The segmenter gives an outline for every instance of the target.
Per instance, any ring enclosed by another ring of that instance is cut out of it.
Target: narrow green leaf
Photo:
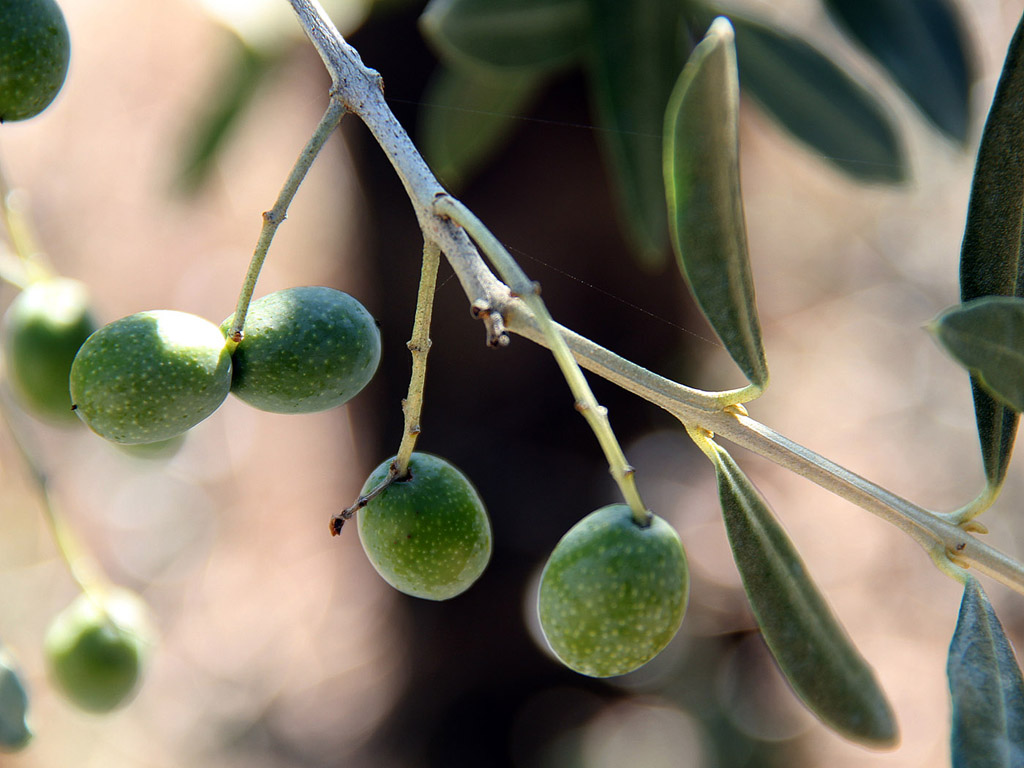
[[[1018,413],[1024,409],[1024,298],[989,295],[946,310],[931,324],[930,329],[936,338],[952,357],[970,372],[987,393]]]
[[[698,304],[736,363],[751,382],[764,388],[769,378],[762,342],[749,261],[739,175],[738,126],[739,90],[733,32],[729,22],[722,17],[713,23],[703,41],[696,47],[678,79],[665,113],[664,142],[664,173],[671,238],[681,268]]]
[[[968,137],[970,110],[969,96],[971,81],[967,37],[955,6],[947,0],[825,0],[825,5],[844,30],[859,42],[888,72],[894,80],[937,128],[956,141],[964,144]]]
[[[420,19],[421,32],[440,54],[453,62],[500,69],[544,73],[565,67],[577,61],[585,42],[587,29],[586,0],[431,0]]]
[[[15,751],[24,748],[32,737],[26,718],[28,703],[28,699],[25,689],[16,669],[14,661],[7,651],[0,650],[0,751]]]
[[[254,96],[281,58],[281,50],[258,50],[238,38],[222,66],[222,72],[212,80],[216,85],[203,102],[205,106],[193,121],[179,160],[175,187],[187,194],[193,194],[202,188],[233,130],[245,113]]]
[[[718,478],[719,492],[728,536],[747,596],[766,642],[787,680],[805,705],[827,725],[848,739],[874,747],[893,746],[899,738],[894,715],[869,666],[853,645],[810,578],[796,550],[754,486],[725,450],[711,442]]]
[[[442,63],[435,72],[425,91],[419,117],[420,144],[426,159],[434,172],[449,189],[458,190],[477,172],[514,131],[518,116],[524,113],[542,85],[544,77],[533,74],[496,74],[492,71],[447,66]]]
[[[614,178],[626,230],[634,250],[644,266],[657,267],[664,263],[668,242],[668,228],[662,167],[662,135],[665,109],[676,78],[689,50],[683,15],[683,4],[675,0],[645,0],[641,3],[629,3],[618,0],[589,0],[591,20],[591,46],[587,69],[599,131],[598,136]]]
[[[1024,21],[1023,17],[1010,44],[979,146],[961,251],[960,268],[961,302],[987,296],[1024,296],[1024,261],[1021,257],[1024,204],[1024,111],[1020,108],[1024,97]],[[989,487],[999,488],[1004,480],[1011,457],[1019,416],[991,397],[976,378],[971,378],[979,437]]]
[[[729,17],[734,26],[741,87],[791,134],[849,176],[864,182],[899,183],[908,177],[908,166],[892,117],[876,97],[824,53],[802,40],[738,14],[730,13]],[[704,15],[698,20],[708,23],[710,15]]]
[[[1024,683],[1013,650],[989,601],[977,580],[968,575],[956,626],[949,651],[947,671],[952,699],[952,761],[954,768],[1017,768],[1024,764]]]

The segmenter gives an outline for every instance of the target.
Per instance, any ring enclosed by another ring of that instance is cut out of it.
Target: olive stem
[[[579,365],[554,322],[541,297],[539,284],[530,280],[508,251],[486,226],[463,204],[449,195],[440,195],[435,200],[435,208],[440,215],[448,217],[463,227],[494,265],[502,279],[508,284],[514,295],[518,295],[532,312],[562,373],[576,401],[576,408],[586,420],[597,438],[609,464],[609,470],[628,504],[638,525],[648,526],[652,515],[641,499],[635,479],[635,470],[629,464],[611,427],[606,408],[598,403]]]
[[[26,199],[24,193],[11,187],[8,181],[2,164],[0,164],[0,208],[3,224],[11,246],[20,263],[24,276],[19,278],[9,274],[10,270],[5,268],[0,278],[20,288],[24,288],[28,283],[52,277],[52,270],[43,262],[30,225]]]
[[[749,388],[713,393],[688,387],[658,375],[565,328],[539,319],[526,302],[532,288],[519,298],[489,270],[471,239],[443,212],[451,203],[436,204],[439,197],[448,196],[383,98],[380,74],[364,65],[357,51],[344,40],[317,0],[288,0],[302,27],[321,56],[333,82],[331,98],[343,100],[349,110],[363,121],[390,161],[406,191],[425,238],[437,243],[454,271],[476,315],[488,320],[488,340],[492,342],[494,327],[513,332],[543,346],[559,345],[562,338],[580,365],[675,415],[684,425],[703,428],[807,478],[818,485],[895,525],[918,541],[934,560],[936,551],[954,553],[958,563],[971,566],[1024,595],[1024,565],[971,535],[965,530],[822,457],[728,406],[749,398]],[[483,227],[479,237],[488,240]]]
[[[79,542],[65,522],[56,498],[52,492],[49,476],[28,446],[11,408],[5,397],[0,397],[0,414],[10,436],[39,493],[43,513],[58,551],[67,568],[70,575],[81,591],[93,599],[108,588],[107,578],[93,559]]]
[[[246,317],[259,276],[277,229],[286,218],[288,209],[307,173],[329,137],[338,126],[347,109],[341,100],[332,96],[328,106],[316,129],[299,156],[280,192],[273,207],[262,214],[263,222],[256,246],[245,276],[234,314],[232,325],[227,334],[229,340],[236,344],[241,341]]]
[[[407,345],[412,357],[412,369],[407,397],[403,401],[404,427],[403,436],[394,463],[397,478],[407,475],[409,464],[416,442],[421,430],[420,421],[422,409],[428,352],[431,346],[430,327],[440,256],[440,251],[436,243],[425,239],[422,264],[412,335]]]

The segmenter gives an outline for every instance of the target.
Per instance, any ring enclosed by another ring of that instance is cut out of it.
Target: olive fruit
[[[380,333],[373,318],[361,303],[346,293],[322,285],[283,289],[252,302],[245,320],[244,336],[233,352],[232,393],[251,406],[274,413],[306,413],[325,410],[343,404],[360,392],[373,376],[379,363],[381,351]],[[221,329],[227,333],[234,320],[234,314],[222,323]]]
[[[541,576],[538,602],[539,620],[546,640],[557,657],[573,670],[596,678],[625,674],[645,664],[665,647],[680,627],[688,599],[689,576],[685,554],[675,529],[655,515],[645,527],[636,522],[628,505],[616,504],[599,509],[581,520],[561,539],[550,556]]]
[[[72,362],[80,346],[96,328],[87,289],[80,281],[66,278],[53,278],[32,283],[14,299],[4,316],[2,331],[2,345],[7,377],[15,394],[26,410],[41,418],[57,423],[77,424],[78,420],[72,411],[69,390],[69,378]]]
[[[0,751],[16,751],[24,748],[32,738],[32,733],[28,723],[27,713],[28,707],[28,696],[14,659],[6,649],[0,649]]]
[[[113,589],[100,594],[81,594],[65,609],[54,618],[45,635],[44,648],[51,676],[59,690],[72,702],[83,710],[100,713],[113,710],[128,703],[136,692],[153,637],[145,603],[134,593],[121,589]]]
[[[65,81],[70,59],[70,42],[68,29],[63,15],[55,0],[0,0],[0,122],[23,120],[37,115],[53,101]]]
[[[70,381],[71,396],[77,414],[96,433],[114,442],[128,444],[162,441],[183,433],[213,413],[227,397],[231,381],[231,359],[225,338],[216,325],[195,315],[172,310],[155,310],[138,313],[108,324],[90,336],[81,347],[72,366]]]
[[[444,459],[425,453],[412,453],[407,478],[396,480],[358,512],[358,531],[361,543],[372,565],[387,582],[405,594],[433,600],[444,600],[462,593],[481,575],[490,558],[492,534],[489,518],[477,492],[466,476]],[[392,458],[378,466],[367,479],[362,491],[365,495],[388,476]]]

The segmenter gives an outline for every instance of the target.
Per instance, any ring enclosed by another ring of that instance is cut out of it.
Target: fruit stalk
[[[43,513],[60,556],[65,563],[71,577],[83,593],[91,597],[102,594],[107,587],[106,579],[98,567],[79,544],[74,535],[65,523],[57,502],[52,492],[48,474],[35,458],[16,422],[14,411],[4,398],[0,398],[0,416],[12,441],[30,474],[39,494]]]
[[[9,270],[4,272],[2,279],[15,285],[23,289],[29,283],[52,276],[52,272],[40,261],[39,253],[25,209],[25,199],[18,191],[11,188],[7,180],[2,164],[0,164],[0,210],[4,227],[12,248],[20,263],[20,270],[23,274],[9,274]]]
[[[432,341],[429,336],[433,302],[436,286],[436,279],[440,258],[440,251],[436,243],[426,240],[424,244],[423,257],[412,336],[407,345],[412,357],[412,369],[407,397],[403,400],[404,432],[395,460],[395,477],[404,477],[407,473],[410,460],[419,434],[425,381],[427,358]]]
[[[261,270],[278,227],[285,219],[292,200],[310,168],[327,140],[338,126],[347,109],[342,100],[332,97],[328,106],[316,129],[299,156],[279,194],[273,207],[263,213],[263,223],[256,247],[245,276],[234,315],[234,321],[228,333],[228,340],[236,344],[241,341],[246,316]]]
[[[644,526],[650,524],[651,514],[642,501],[635,480],[635,471],[628,463],[608,420],[607,409],[599,405],[576,360],[550,315],[540,295],[539,285],[529,279],[504,246],[464,204],[447,195],[435,199],[435,207],[439,214],[449,217],[465,229],[480,248],[491,260],[501,277],[526,304],[537,319],[548,346],[561,370],[576,400],[576,408],[588,422],[604,452],[612,475],[630,508],[637,524]]]

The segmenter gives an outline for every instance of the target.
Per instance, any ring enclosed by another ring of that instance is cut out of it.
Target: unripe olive
[[[395,481],[358,512],[358,531],[361,542],[372,565],[387,582],[403,593],[432,600],[444,600],[460,594],[479,578],[490,559],[492,544],[490,521],[479,495],[466,476],[446,460],[430,454],[412,453],[408,478]],[[379,465],[366,481],[362,493],[366,494],[387,477],[393,458]]]
[[[74,414],[69,389],[69,378],[73,360],[81,345],[96,328],[87,289],[80,281],[66,278],[53,278],[32,283],[14,299],[4,316],[2,331],[2,344],[7,378],[20,403],[32,414],[52,422],[62,424],[79,424]]]
[[[75,705],[87,711],[99,713],[111,711],[126,704],[134,697],[153,638],[145,604],[137,595],[126,590],[117,589],[97,595],[81,594],[63,611],[55,617],[46,634],[44,648],[52,678],[60,691]]]
[[[614,504],[595,511],[576,524],[557,544],[542,573],[538,603],[539,617],[544,636],[557,657],[575,671],[598,678],[624,674],[638,668],[658,654],[677,633],[687,606],[689,581],[686,558],[678,535],[670,525],[655,515],[647,526],[638,524],[627,504]]]
[[[0,0],[0,122],[22,120],[35,116],[49,105],[60,90],[66,77],[70,56],[70,40],[64,16],[55,0]]]
[[[155,310],[135,314],[108,324],[90,336],[82,346],[73,363],[70,380],[72,400],[77,414],[94,431],[113,442],[129,444],[161,441],[180,435],[212,414],[226,398],[231,384],[231,359],[225,338],[217,326],[195,315],[171,310]]]
[[[373,318],[361,303],[346,293],[324,286],[307,286],[281,290],[258,299],[251,304],[245,320],[244,337],[233,352],[232,393],[255,408],[276,413],[306,413],[324,410],[343,404],[360,392],[373,376],[379,363],[381,351],[380,333]],[[226,334],[235,319],[233,314],[223,322],[221,328]]]

